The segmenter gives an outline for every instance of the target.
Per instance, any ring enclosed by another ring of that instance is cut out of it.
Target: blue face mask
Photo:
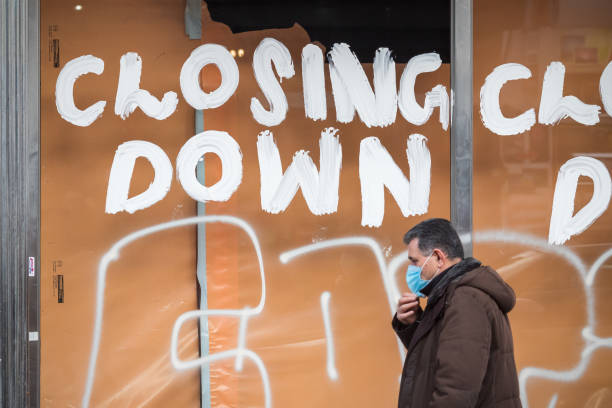
[[[420,297],[426,297],[421,291],[424,287],[426,287],[430,280],[425,280],[421,279],[422,267],[414,265],[409,265],[407,269],[406,276],[406,281],[411,291],[415,294]],[[423,264],[423,266],[426,264],[433,254],[433,252],[426,260]]]

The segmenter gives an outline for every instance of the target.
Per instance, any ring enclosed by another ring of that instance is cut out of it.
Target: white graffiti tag
[[[124,237],[115,243],[108,252],[103,255],[98,266],[96,303],[93,338],[85,391],[82,401],[82,407],[89,407],[93,387],[102,329],[105,288],[107,271],[110,263],[119,259],[120,251],[130,244],[146,236],[162,231],[185,226],[196,225],[202,223],[223,223],[236,226],[245,231],[252,243],[257,254],[261,284],[261,294],[259,303],[254,307],[248,307],[238,310],[223,309],[217,310],[195,310],[184,313],[176,320],[172,331],[170,355],[172,364],[176,369],[181,370],[198,367],[229,358],[235,358],[235,368],[239,373],[242,369],[244,357],[254,362],[260,372],[264,394],[266,408],[271,408],[271,396],[270,385],[267,371],[263,362],[257,354],[246,348],[246,333],[247,323],[250,318],[261,313],[264,307],[266,295],[265,274],[260,244],[252,227],[242,219],[231,216],[200,216],[160,224],[136,231]],[[204,316],[224,316],[240,318],[240,322],[237,348],[204,356],[192,361],[183,361],[178,358],[178,336],[181,326],[188,320],[198,318]]]
[[[612,348],[612,338],[600,338],[594,334],[595,321],[595,301],[593,287],[594,280],[598,271],[608,259],[612,258],[612,248],[607,250],[588,268],[577,254],[567,247],[548,244],[546,239],[539,238],[531,235],[509,231],[489,230],[474,233],[474,241],[480,243],[511,243],[530,247],[538,251],[558,256],[571,265],[581,278],[586,296],[587,326],[583,328],[582,335],[585,342],[582,351],[580,360],[572,370],[559,371],[538,367],[524,367],[519,374],[520,394],[523,407],[528,408],[527,387],[528,381],[533,378],[540,378],[563,382],[573,382],[579,379],[585,374],[594,352],[600,348]],[[369,237],[347,237],[318,242],[285,252],[280,255],[280,260],[286,264],[296,257],[320,250],[348,246],[365,246],[372,250],[376,258],[392,314],[395,313],[395,306],[400,296],[400,291],[397,285],[396,275],[408,260],[408,252],[404,251],[395,256],[386,264],[381,248],[375,240]],[[558,395],[554,394],[547,408],[554,408],[558,400]],[[334,354],[328,353],[328,367],[334,367],[335,362],[329,360]],[[402,361],[405,356],[405,352],[402,345],[398,343]],[[333,347],[333,341],[328,334],[328,350]],[[331,374],[328,368],[328,375],[330,379],[335,379]],[[467,241],[470,236],[466,236],[461,239]]]
[[[110,263],[119,259],[120,251],[130,244],[144,237],[164,230],[203,223],[223,223],[235,226],[243,230],[251,240],[257,256],[261,283],[261,294],[259,302],[255,307],[246,307],[242,309],[210,309],[188,311],[177,318],[174,324],[171,337],[170,359],[175,369],[182,370],[207,366],[217,361],[234,358],[236,371],[241,372],[245,358],[253,362],[260,373],[266,408],[270,408],[272,404],[270,383],[265,364],[260,357],[245,346],[249,319],[260,314],[264,307],[266,296],[265,275],[261,248],[253,228],[242,219],[231,216],[199,216],[156,225],[134,232],[117,241],[101,259],[98,268],[95,320],[90,360],[84,396],[82,402],[83,407],[89,407],[93,387],[102,329],[106,275]],[[479,243],[505,243],[526,246],[538,252],[558,256],[570,265],[580,277],[586,297],[587,325],[581,330],[584,343],[580,359],[572,369],[561,371],[538,367],[524,367],[519,374],[520,396],[524,407],[528,408],[527,385],[531,379],[539,378],[566,383],[577,381],[586,373],[594,352],[601,348],[612,348],[612,338],[600,338],[595,333],[595,302],[593,286],[597,272],[612,255],[612,248],[605,250],[591,266],[587,267],[579,256],[568,247],[549,244],[546,239],[511,231],[489,230],[474,233],[473,241]],[[178,358],[179,331],[186,321],[209,316],[224,316],[240,319],[237,345],[236,349],[205,355],[192,361],[184,361]],[[362,236],[332,239],[307,245],[281,253],[279,258],[284,265],[298,257],[322,250],[346,247],[366,247],[372,252],[376,260],[391,313],[395,314],[395,306],[400,296],[396,274],[403,270],[402,266],[408,261],[408,252],[404,251],[393,257],[387,263],[381,246],[372,237]],[[340,377],[336,368],[332,323],[330,316],[330,292],[323,292],[320,299],[327,346],[327,372],[330,379],[335,381]],[[554,394],[547,407],[554,408],[558,401],[558,395]],[[396,338],[402,362],[406,354],[402,345]],[[464,243],[470,236],[461,236]]]

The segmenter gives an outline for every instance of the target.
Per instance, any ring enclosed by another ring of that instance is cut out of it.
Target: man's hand
[[[401,297],[398,302],[397,313],[397,319],[402,323],[406,325],[412,325],[416,320],[417,316],[417,312],[419,309],[419,301],[418,296],[412,293],[404,293]]]

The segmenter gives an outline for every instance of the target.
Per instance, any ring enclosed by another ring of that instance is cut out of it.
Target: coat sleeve
[[[396,313],[394,316],[392,322],[392,326],[395,332],[402,342],[407,349],[408,347],[417,327],[418,327],[420,318],[422,314],[422,309],[419,308],[419,310],[417,313],[417,320],[414,324],[410,325],[406,325],[399,321]]]
[[[484,294],[477,289],[468,287],[459,287],[455,292],[451,302],[447,307],[442,320],[434,379],[434,390],[428,407],[435,408],[461,407],[468,408],[476,405],[487,368],[490,352],[492,328],[486,310]]]

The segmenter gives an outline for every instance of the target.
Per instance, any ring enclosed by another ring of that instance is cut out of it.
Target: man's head
[[[459,262],[464,256],[463,246],[455,229],[449,221],[441,218],[435,218],[421,222],[409,230],[404,237],[404,242],[408,245],[409,259],[411,264],[422,267],[421,278],[425,280],[430,280],[442,271]]]

